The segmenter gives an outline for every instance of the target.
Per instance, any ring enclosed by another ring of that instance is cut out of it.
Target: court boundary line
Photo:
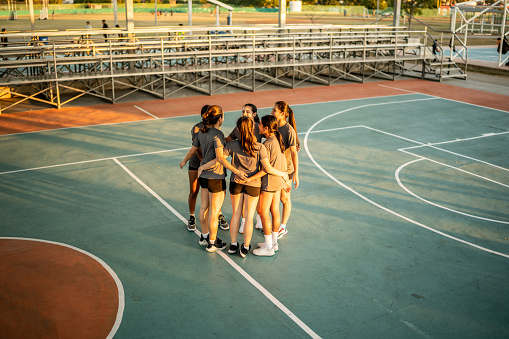
[[[265,288],[253,278],[242,268],[237,264],[222,251],[215,251],[218,254],[250,283],[264,295],[278,308],[284,313],[296,324],[312,338],[322,338],[310,328],[292,312],[287,308]],[[167,208],[176,216],[187,225],[187,220],[175,209],[163,199],[153,190],[116,158],[112,159],[130,176]],[[200,235],[199,231],[197,229],[194,233]]]
[[[507,258],[509,258],[509,254],[501,253],[467,241],[453,236],[416,221],[384,206],[370,199],[337,179],[329,173],[315,160],[310,151],[308,144],[309,136],[314,127],[328,118],[345,113],[357,108],[364,108],[370,106],[374,106],[374,104],[368,104],[333,113],[318,120],[307,130],[304,140],[304,147],[309,158],[316,167],[328,177],[342,187],[353,193],[367,202],[393,215],[432,232],[450,239],[481,250],[493,254]],[[440,97],[435,97],[436,99],[440,99]],[[383,105],[388,103],[379,103]],[[453,165],[449,167],[455,168]]]
[[[116,333],[117,332],[122,320],[125,307],[125,294],[123,286],[121,281],[113,269],[108,265],[101,259],[95,255],[77,247],[64,243],[41,239],[32,238],[12,237],[0,237],[0,239],[11,240],[21,240],[47,243],[60,246],[69,248],[76,251],[88,256],[97,262],[108,272],[115,282],[117,288],[118,294],[119,304],[116,317],[115,322],[107,337],[108,339],[113,338]]]
[[[509,224],[509,221],[505,221],[487,218],[471,214],[443,206],[428,200],[418,195],[406,187],[402,182],[400,178],[400,173],[402,169],[410,165],[419,161],[426,160],[430,160],[422,156],[421,158],[413,160],[402,165],[396,170],[395,175],[396,181],[398,182],[399,186],[403,188],[406,192],[410,194],[416,198],[425,202],[426,203],[445,210],[466,216],[478,219],[492,222],[505,224]],[[509,186],[505,185],[503,186],[509,187]]]
[[[160,119],[160,118],[143,109],[137,106],[138,105],[134,105],[132,106],[143,112],[155,118],[156,119]]]
[[[499,111],[505,113],[509,113],[509,111],[505,111],[500,109],[494,108],[489,107],[471,103],[461,101],[453,99],[442,97],[436,95],[428,94],[423,93],[414,91],[413,94],[418,94],[425,95],[442,99],[450,101],[455,102],[461,103],[478,107],[493,110]],[[378,84],[381,86],[398,90],[405,91],[409,91],[407,90],[395,87],[386,86]],[[475,90],[478,91],[480,90]]]
[[[183,115],[153,119],[148,119],[118,122],[98,124],[93,125],[77,126],[64,127],[52,129],[48,129],[36,131],[23,132],[0,135],[0,139],[2,137],[14,136],[26,134],[42,133],[44,132],[65,130],[68,129],[85,128],[89,128],[99,126],[107,126],[112,125],[133,123],[142,122],[152,122],[155,120],[162,120],[180,118],[194,116],[200,117],[200,114],[191,114],[189,115]],[[312,103],[295,104],[290,106],[313,105],[323,103],[331,103],[348,101],[365,100],[381,98],[401,96],[409,95],[413,94],[417,94],[425,96],[430,96],[430,95],[419,93],[412,93],[410,94],[397,94],[385,96],[376,96],[364,98],[337,100]],[[239,110],[229,111],[224,112],[225,114],[229,114],[241,111],[240,108]],[[271,108],[273,106],[258,108],[258,110]]]

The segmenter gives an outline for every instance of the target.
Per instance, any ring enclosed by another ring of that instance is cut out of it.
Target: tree
[[[422,9],[428,8],[432,9],[433,8],[437,8],[436,0],[402,0],[401,8],[401,12],[408,14],[408,24],[411,29],[412,16],[420,15],[423,14]],[[388,0],[388,5],[394,7],[395,0]]]
[[[377,9],[377,0],[363,0],[363,1],[362,5],[367,8],[373,10]],[[379,10],[383,10],[387,8],[387,2],[384,0],[379,0],[378,6]]]

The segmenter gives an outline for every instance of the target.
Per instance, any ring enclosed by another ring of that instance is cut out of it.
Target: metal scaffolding
[[[506,28],[508,24],[509,16],[509,9],[508,0],[499,0],[490,6],[472,5],[465,5],[457,4],[452,10],[451,31],[453,34],[453,39],[451,42],[451,59],[453,59],[462,53],[466,53],[466,48],[462,48],[467,44],[468,34],[481,34],[495,38],[499,38],[502,44],[504,39],[508,39],[509,33]],[[509,56],[502,55],[502,48],[500,48],[499,53],[498,68],[509,61]],[[457,44],[460,44],[459,48],[456,48]]]
[[[292,89],[307,81],[328,86],[340,80],[363,82],[372,77],[391,80],[403,75],[440,79],[453,76],[466,77],[464,73],[445,61],[442,55],[432,54],[429,47],[430,35],[426,32],[409,32],[403,28],[379,26],[330,26],[288,26],[283,30],[278,27],[259,27],[163,28],[131,31],[109,30],[106,39],[102,30],[90,31],[45,32],[47,39],[22,40],[32,37],[33,33],[9,34],[9,45],[0,51],[0,87],[14,98],[0,107],[0,113],[26,100],[35,100],[59,108],[84,95],[89,95],[114,103],[139,90],[162,99],[176,97],[184,88],[208,95],[220,93],[226,86],[248,91],[257,91],[269,84]]]

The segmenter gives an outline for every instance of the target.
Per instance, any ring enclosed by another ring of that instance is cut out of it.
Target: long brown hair
[[[297,148],[300,148],[300,143],[297,134],[297,130],[296,123],[293,111],[288,104],[284,101],[277,101],[275,104],[279,110],[285,114],[285,120],[288,119],[288,123],[292,126],[295,131],[296,135]]]
[[[202,114],[202,122],[204,126],[201,130],[201,132],[206,133],[209,128],[209,126],[211,126],[215,125],[220,118],[223,117],[223,111],[221,107],[217,105],[213,105],[209,106],[206,112]]]
[[[254,128],[253,122],[250,118],[242,116],[237,121],[237,127],[240,133],[240,140],[241,146],[245,153],[252,157],[256,156],[255,155],[256,145],[256,139],[253,132]]]
[[[243,106],[243,107],[247,106],[251,108],[251,110],[253,113],[253,119],[255,123],[259,123],[260,121],[259,117],[257,113],[257,109],[256,105],[255,105],[251,103],[248,103]]]
[[[278,127],[277,118],[271,115],[266,115],[261,118],[261,124],[266,128],[267,128],[269,134],[274,134],[279,143],[280,149],[281,147],[281,152],[284,153],[285,152],[285,148],[281,135],[278,131]]]

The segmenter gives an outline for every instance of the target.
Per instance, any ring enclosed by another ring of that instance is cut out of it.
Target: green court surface
[[[71,245],[99,257],[115,272],[123,287],[123,310],[115,338],[267,337],[272,338],[318,337],[329,338],[509,338],[509,112],[418,94],[407,95],[291,106],[296,114],[301,149],[299,153],[301,186],[292,192],[293,211],[288,225],[289,235],[279,240],[280,249],[274,257],[230,256],[226,252],[209,254],[198,243],[197,234],[186,231],[188,183],[187,172],[178,167],[190,144],[190,129],[199,119],[199,115],[12,135],[0,137],[0,237],[34,238]],[[229,134],[240,111],[227,113],[222,130]],[[231,218],[231,205],[228,194],[222,207],[226,218]],[[230,241],[229,232],[219,230],[219,238]],[[264,241],[261,233],[255,232],[253,243]],[[260,116],[270,113],[270,108],[259,109]]]

